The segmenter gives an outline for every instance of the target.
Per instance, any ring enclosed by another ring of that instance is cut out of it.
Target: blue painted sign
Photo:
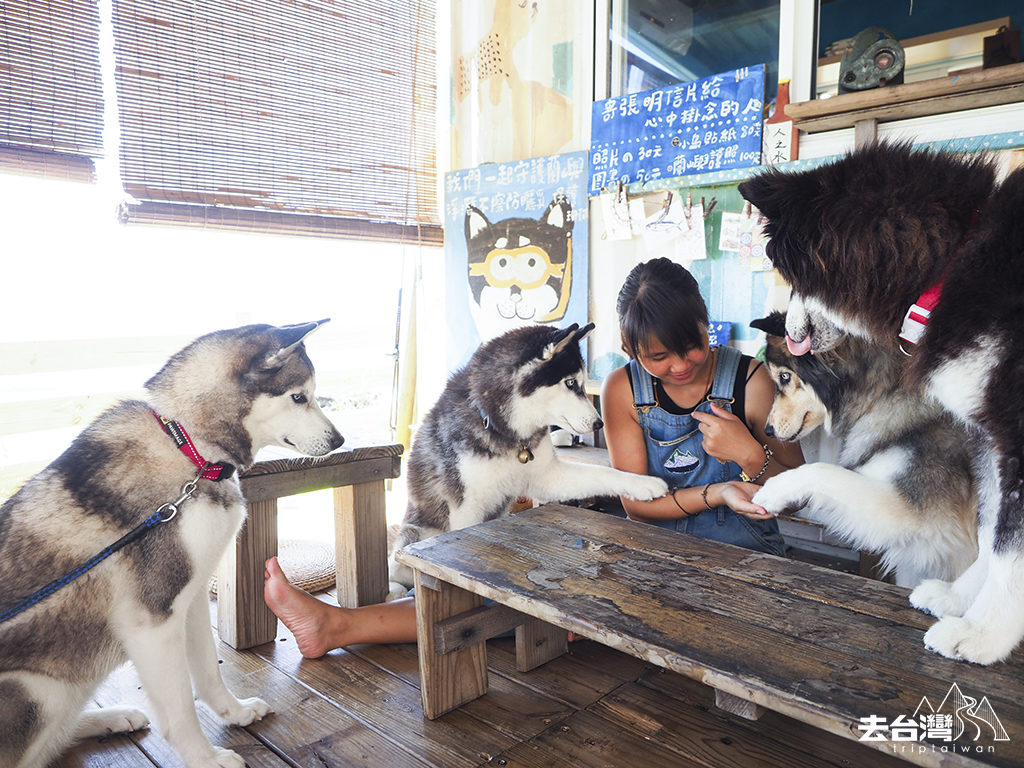
[[[720,170],[753,166],[760,162],[765,76],[765,65],[757,65],[677,85],[595,102],[592,110],[591,173],[589,194],[594,195],[618,185]]]

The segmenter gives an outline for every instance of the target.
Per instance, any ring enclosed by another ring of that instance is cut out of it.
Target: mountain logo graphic
[[[683,451],[677,447],[664,463],[664,467],[669,471],[675,473],[684,473],[691,472],[697,468],[700,462],[699,458],[690,451]]]
[[[923,697],[913,715],[915,720],[920,720],[930,715],[941,715],[952,716],[953,730],[952,741],[964,736],[976,741],[991,734],[994,741],[1010,741],[1009,737],[987,697],[983,696],[980,700],[963,693],[955,681],[936,710],[925,696]]]

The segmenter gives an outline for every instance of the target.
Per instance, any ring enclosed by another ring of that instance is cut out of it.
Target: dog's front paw
[[[949,658],[973,662],[978,664],[987,665],[1005,659],[1012,651],[1020,639],[989,625],[976,625],[962,618],[954,616],[947,616],[936,623],[924,634],[924,641],[927,648]]]
[[[226,712],[218,713],[228,723],[240,726],[246,726],[262,718],[273,711],[267,703],[255,697],[236,701]]]
[[[389,584],[389,591],[385,598],[385,602],[392,602],[396,600],[403,599],[408,596],[409,589],[399,582],[391,581]]]
[[[665,496],[668,492],[668,485],[664,480],[658,477],[643,475],[632,475],[622,495],[637,501],[648,501]]]
[[[962,616],[969,606],[966,598],[954,590],[954,583],[936,579],[928,579],[921,582],[911,593],[909,599],[912,606],[922,611],[940,618]]]
[[[113,734],[134,732],[150,726],[150,721],[146,714],[137,709],[130,707],[106,707],[102,709],[93,709],[82,712],[76,725],[75,736],[78,739],[107,736]]]
[[[809,494],[808,490],[801,480],[800,474],[793,470],[789,470],[766,480],[764,485],[752,498],[752,502],[762,507],[770,514],[776,516],[784,512],[802,509],[807,505]]]
[[[246,768],[245,760],[235,752],[219,747],[214,746],[215,760],[209,768]]]

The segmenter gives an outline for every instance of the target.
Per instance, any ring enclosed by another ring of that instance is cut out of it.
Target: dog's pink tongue
[[[790,353],[796,356],[801,356],[810,351],[811,343],[811,337],[809,333],[802,341],[798,342],[794,341],[787,333],[786,340],[788,350],[789,348]]]

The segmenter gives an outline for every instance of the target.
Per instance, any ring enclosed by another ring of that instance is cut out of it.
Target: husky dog
[[[851,336],[829,351],[813,356],[794,356],[785,345],[785,315],[776,313],[750,324],[768,333],[765,360],[777,392],[766,425],[766,434],[788,441],[803,439],[821,425],[837,441],[838,463],[808,463],[769,479],[753,499],[771,513],[800,509],[805,517],[824,524],[858,548],[881,552],[883,570],[893,570],[897,585],[914,587],[925,578],[956,579],[977,557],[976,500],[971,480],[966,431],[936,402],[922,398],[901,384],[906,360],[899,352],[881,350],[872,343]]]
[[[0,507],[0,765],[16,768],[42,768],[73,739],[134,730],[149,725],[145,714],[129,708],[82,710],[98,686],[124,659],[133,662],[152,707],[156,723],[188,768],[244,768],[242,757],[211,745],[200,729],[193,694],[230,724],[247,725],[271,711],[260,698],[237,700],[222,682],[210,623],[207,586],[219,560],[242,524],[246,509],[235,469],[250,466],[258,449],[272,444],[319,456],[339,447],[344,440],[315,403],[313,370],[302,341],[320,322],[288,327],[254,325],[205,335],[172,357],[146,384],[150,401],[126,401],[114,406],[85,429],[66,451]],[[121,537],[151,522],[152,526],[73,581],[69,577],[121,543]],[[66,585],[39,599],[58,580]]]
[[[909,380],[963,421],[978,439],[973,459],[979,498],[979,558],[955,582],[926,580],[911,593],[911,604],[942,618],[925,633],[926,646],[946,656],[986,664],[1006,658],[1024,636],[1024,365],[1024,325],[1021,321],[1021,298],[1024,294],[1024,169],[1016,170],[997,185],[995,165],[985,157],[915,150],[903,145],[878,144],[812,170],[793,174],[772,170],[740,185],[740,192],[767,217],[768,255],[794,291],[786,321],[789,345],[795,354],[823,351],[847,332],[895,349],[901,335],[910,354]]]
[[[481,346],[463,369],[452,376],[439,399],[427,415],[412,444],[407,469],[409,503],[392,551],[445,531],[467,527],[505,514],[514,500],[522,496],[545,501],[564,501],[604,495],[620,495],[644,501],[665,495],[668,485],[659,478],[623,472],[607,467],[558,460],[550,436],[550,426],[558,426],[577,435],[603,426],[598,414],[584,392],[585,368],[578,344],[594,327],[573,325],[563,330],[549,326],[529,326],[513,330]],[[412,582],[412,571],[390,558],[391,599],[405,595]]]

